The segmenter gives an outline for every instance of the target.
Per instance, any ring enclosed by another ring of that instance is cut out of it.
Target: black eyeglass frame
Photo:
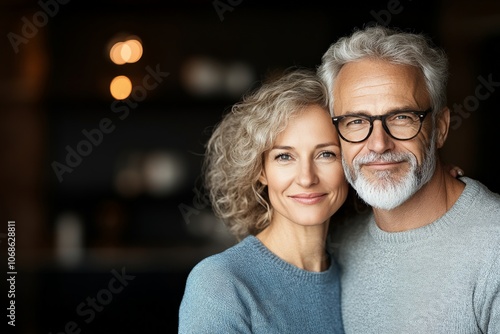
[[[420,133],[422,126],[424,120],[427,115],[432,112],[432,108],[422,111],[408,111],[400,110],[387,113],[388,114],[371,116],[356,114],[352,114],[334,117],[332,117],[332,121],[336,128],[341,138],[345,141],[352,143],[359,143],[364,141],[369,138],[372,132],[373,128],[373,124],[375,120],[380,120],[385,131],[390,137],[394,139],[403,141],[410,140],[414,138]],[[420,125],[418,130],[415,135],[409,138],[404,139],[400,139],[391,134],[389,129],[386,124],[386,118],[400,113],[412,113],[418,116],[420,121]],[[357,141],[352,141],[345,138],[342,134],[339,128],[339,122],[346,117],[351,117],[353,116],[369,120],[370,124],[369,130],[365,138],[361,140]]]

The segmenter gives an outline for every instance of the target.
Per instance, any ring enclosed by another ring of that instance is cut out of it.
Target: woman
[[[208,257],[195,266],[189,275],[179,314],[179,333],[343,333],[340,306],[338,269],[326,246],[330,218],[343,204],[349,192],[342,168],[339,139],[328,111],[327,92],[315,75],[307,70],[295,70],[274,81],[266,84],[234,106],[217,127],[208,143],[204,165],[204,179],[215,214],[223,220],[240,242],[222,253]]]

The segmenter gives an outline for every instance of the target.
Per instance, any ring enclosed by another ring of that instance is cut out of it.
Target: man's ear
[[[450,121],[450,111],[448,107],[444,107],[441,111],[436,120],[436,128],[437,132],[436,143],[436,147],[439,148],[443,147],[445,142],[446,141],[449,129]]]

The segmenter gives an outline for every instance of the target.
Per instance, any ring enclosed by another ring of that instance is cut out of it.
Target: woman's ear
[[[264,185],[267,185],[268,184],[267,179],[265,172],[265,171],[263,168],[262,170],[258,180]]]
[[[260,183],[267,186],[268,184],[267,177],[265,171],[266,158],[268,153],[268,151],[267,151],[262,154],[262,158],[260,166],[261,170],[260,175],[258,179]]]

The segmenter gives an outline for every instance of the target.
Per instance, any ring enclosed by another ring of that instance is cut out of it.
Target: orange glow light
[[[128,40],[124,42],[124,45],[122,49],[122,56],[128,64],[129,63],[134,63],[138,61],[142,56],[143,50],[141,42],[137,39],[133,38]],[[124,52],[127,52],[128,57],[124,57]]]
[[[127,40],[114,43],[110,50],[109,55],[111,61],[118,65],[122,65],[126,63],[135,63],[141,58],[143,53],[143,49],[141,41],[136,37],[130,36]]]
[[[121,75],[123,76],[118,76],[114,78],[111,82],[110,86],[110,90],[111,94],[115,99],[120,100],[126,99],[131,93],[132,91],[132,84],[129,78],[125,76]]]
[[[116,42],[112,47],[109,54],[110,58],[115,64],[120,65],[125,64],[126,61],[123,59],[122,54],[123,42]]]

